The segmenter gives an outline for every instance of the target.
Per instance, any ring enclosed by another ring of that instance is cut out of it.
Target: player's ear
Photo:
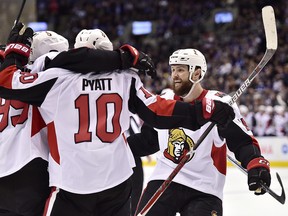
[[[201,68],[198,67],[198,69],[197,67],[193,73],[192,77],[193,81],[198,81],[201,77]]]

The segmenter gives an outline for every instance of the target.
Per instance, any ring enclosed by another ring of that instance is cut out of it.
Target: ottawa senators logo
[[[172,129],[170,130],[169,131],[169,135],[167,147],[164,152],[164,156],[168,159],[172,161],[177,164],[179,164],[179,163],[183,157],[184,156],[193,148],[194,144],[193,140],[188,136],[185,133],[183,129]],[[192,156],[189,160],[190,160],[194,157]]]

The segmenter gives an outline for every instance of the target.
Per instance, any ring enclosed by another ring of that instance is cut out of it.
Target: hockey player
[[[226,171],[226,146],[233,152],[243,167],[248,169],[248,185],[250,190],[255,191],[255,194],[261,194],[265,193],[264,189],[260,188],[259,183],[262,181],[269,186],[270,182],[269,162],[262,156],[258,142],[253,136],[252,132],[248,130],[236,104],[234,104],[235,119],[229,123],[226,128],[219,127],[214,127],[197,149],[193,156],[185,165],[175,177],[168,188],[164,192],[146,215],[153,216],[157,215],[174,216],[178,212],[183,216],[205,216],[209,215],[218,216],[222,216],[222,207],[223,189],[225,181]],[[145,146],[144,153],[148,154],[155,153],[147,151],[150,146],[157,150],[155,146],[159,145],[160,149],[157,160],[157,164],[149,180],[147,187],[142,195],[137,212],[140,212],[152,196],[177,165],[183,156],[189,151],[193,150],[193,147],[210,123],[207,123],[197,130],[194,131],[180,127],[168,130],[155,130],[145,124],[142,128],[142,133],[129,137],[128,141],[134,153],[143,156],[140,149]],[[171,67],[171,76],[173,84],[173,90],[167,91],[162,96],[167,99],[175,99],[179,101],[183,101],[190,104],[194,104],[207,98],[215,100],[228,101],[231,97],[219,91],[211,90],[207,90],[202,87],[201,82],[206,74],[207,68],[205,57],[201,52],[195,49],[181,49],[176,51],[170,56],[169,63]]]
[[[183,103],[172,100],[165,100],[148,92],[143,86],[138,76],[130,70],[96,75],[92,73],[81,75],[58,68],[52,68],[45,71],[33,74],[21,72],[14,63],[22,65],[29,58],[26,54],[29,50],[32,30],[28,28],[24,31],[22,24],[18,24],[12,29],[5,53],[6,57],[1,69],[0,84],[0,96],[21,100],[38,106],[48,129],[48,140],[50,152],[49,157],[49,171],[50,183],[55,189],[47,203],[45,215],[73,215],[129,216],[130,206],[129,198],[131,190],[129,177],[133,174],[129,159],[129,152],[121,134],[129,127],[128,117],[130,112],[138,113],[140,117],[152,126],[162,128],[183,126],[195,130],[208,121],[212,121],[224,127],[234,115],[231,107],[224,103],[208,99],[193,106],[187,103]],[[134,47],[127,45],[120,48],[135,54],[135,60],[140,55]]]
[[[77,34],[74,46],[74,48],[87,47],[94,49],[103,50],[108,50],[113,51],[113,45],[106,34],[102,30],[98,29],[86,30],[88,29],[83,29]],[[134,215],[139,200],[143,189],[144,173],[142,165],[142,161],[140,157],[134,157],[135,161],[131,162],[133,169],[133,174],[131,177],[132,182],[131,203],[131,214]],[[129,119],[130,119],[130,125],[129,129],[125,133],[126,138],[132,134],[139,133],[142,123],[142,121],[137,114],[132,114]]]
[[[0,215],[8,215],[39,216],[43,214],[45,203],[50,193],[48,167],[48,153],[47,132],[46,125],[41,116],[36,106],[29,105],[19,101],[0,98],[1,106],[0,136],[1,140],[0,151],[0,183]],[[67,39],[52,31],[41,31],[34,34],[29,59],[30,65],[28,67],[33,70],[44,67],[42,63],[31,65],[39,57],[50,52],[53,57],[63,51],[68,51],[69,45]],[[126,65],[132,66],[132,59],[125,53],[120,54],[116,52],[104,53],[105,57],[117,64],[106,64],[100,65],[101,69],[110,70],[120,68],[123,61]],[[92,56],[96,59],[102,60],[101,56],[104,52],[97,52]],[[4,60],[4,52],[1,45],[0,52],[0,56],[1,64]],[[88,65],[85,70],[90,71],[97,68]],[[67,68],[76,66],[66,64]],[[49,63],[51,59],[47,59],[44,63]],[[70,55],[69,53],[64,53],[64,59],[66,55]],[[24,61],[21,66],[25,65],[27,61]],[[83,57],[83,50],[80,52]]]
[[[39,216],[43,214],[46,201],[50,193],[48,167],[48,153],[47,132],[46,125],[41,116],[36,106],[29,105],[20,101],[12,100],[6,100],[0,97],[1,105],[0,138],[1,138],[0,153],[0,208],[0,216],[8,215]],[[63,37],[53,32],[48,32],[36,33],[34,36],[34,42],[32,46],[33,51],[29,58],[34,60],[44,54],[52,50],[60,52],[69,50],[68,41]],[[49,40],[44,40],[46,34],[50,34]]]

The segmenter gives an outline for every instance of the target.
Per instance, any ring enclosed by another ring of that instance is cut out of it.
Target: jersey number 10
[[[78,109],[79,117],[79,128],[78,132],[74,134],[75,143],[88,142],[92,142],[92,133],[93,132],[89,131],[90,125],[90,112],[96,111],[97,121],[95,127],[95,133],[98,138],[103,142],[112,143],[120,135],[121,131],[120,118],[120,113],[121,115],[123,101],[119,94],[115,93],[111,94],[102,94],[95,102],[95,106],[96,110],[89,110],[89,94],[81,94],[75,101],[75,108]],[[112,115],[108,111],[108,104],[113,104],[114,108],[114,113],[111,124],[113,128],[111,132],[107,130],[107,125],[108,115]]]

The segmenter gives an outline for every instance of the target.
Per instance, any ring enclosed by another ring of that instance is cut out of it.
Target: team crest
[[[194,144],[193,140],[187,135],[185,133],[183,129],[182,129],[176,128],[178,129],[173,129],[169,130],[169,135],[167,147],[164,152],[164,156],[168,159],[172,161],[177,164],[179,164],[179,163],[184,156],[193,148]],[[192,159],[194,157],[192,156],[188,161]]]

